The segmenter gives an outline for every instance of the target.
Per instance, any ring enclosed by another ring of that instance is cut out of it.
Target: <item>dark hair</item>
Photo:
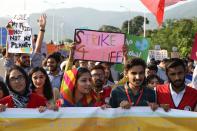
[[[58,63],[59,63],[61,59],[58,53],[53,53],[47,56],[47,60],[51,58],[52,58]]]
[[[10,85],[10,80],[9,79],[10,73],[14,70],[19,70],[17,71],[21,72],[25,79],[26,84],[25,91],[24,95],[25,95],[30,92],[29,89],[30,83],[29,78],[27,74],[24,69],[19,66],[15,65],[11,67],[6,74],[6,83],[9,90],[17,94],[19,93],[15,91],[14,91]]]
[[[149,63],[147,66],[148,69],[151,70],[155,70],[157,73],[158,69],[157,65],[153,64],[154,63]]]
[[[91,71],[94,70],[100,69],[101,70],[104,72],[105,72],[105,68],[103,66],[99,64],[100,65],[96,65],[92,67]]]
[[[147,76],[146,81],[147,84],[149,84],[151,80],[155,79],[156,78],[159,82],[161,85],[163,83],[161,79],[160,80],[159,76],[152,74],[154,75],[151,75]]]
[[[173,68],[178,66],[182,66],[185,71],[186,69],[186,67],[184,61],[178,58],[171,58],[171,60],[170,58],[166,64],[166,74],[168,72],[169,68]]]
[[[106,65],[111,67],[112,64],[108,62],[103,62],[99,64],[102,65],[104,67],[104,71],[105,70],[108,68],[104,66]],[[110,68],[109,69],[109,78],[108,79],[109,81],[114,83],[114,82]]]
[[[124,67],[125,71],[128,72],[128,70],[135,66],[142,66],[144,68],[144,72],[146,68],[146,64],[144,60],[140,58],[133,58],[129,60],[128,60],[125,66]]]
[[[53,92],[51,84],[48,76],[45,70],[41,67],[34,67],[36,68],[32,68],[29,73],[29,77],[31,81],[32,85],[31,83],[31,88],[34,92],[36,88],[34,84],[33,85],[32,77],[33,73],[38,72],[36,71],[40,71],[45,75],[46,79],[44,84],[43,91],[44,97],[48,100],[54,99],[53,98]]]
[[[90,71],[86,68],[82,67],[80,67],[77,69],[76,80],[77,83],[77,80],[83,75],[81,74],[88,73],[91,75]]]
[[[1,52],[4,57],[6,54],[6,48],[3,48]]]
[[[9,94],[9,92],[6,85],[3,81],[0,81],[0,90],[4,91],[3,92],[3,97],[10,95]],[[1,99],[1,98],[0,97],[0,99]]]
[[[33,39],[35,43],[37,40],[38,36],[39,35],[35,34],[33,36],[34,39]]]

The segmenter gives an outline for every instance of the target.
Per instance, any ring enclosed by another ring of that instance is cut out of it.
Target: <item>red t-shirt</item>
[[[34,93],[31,93],[29,97],[29,101],[28,101],[26,109],[27,108],[36,108],[42,106],[46,106],[46,101],[47,103],[46,99],[41,96],[38,95]],[[0,100],[0,104],[4,104],[5,106],[7,103],[7,107],[12,108],[16,107],[15,106],[13,101],[12,96],[7,96],[1,99]]]
[[[105,87],[102,91],[98,93],[94,92],[93,95],[96,101],[95,104],[95,106],[99,107],[97,106],[102,106],[104,104],[109,104],[109,100],[112,88],[109,86],[110,87]]]

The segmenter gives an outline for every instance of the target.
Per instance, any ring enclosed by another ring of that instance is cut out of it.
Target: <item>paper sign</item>
[[[171,52],[171,58],[179,58],[180,56],[179,52]]]
[[[24,18],[19,16],[20,17],[16,17],[9,22],[8,25],[9,25],[8,30],[8,36],[7,40],[8,44],[8,52],[13,53],[32,53],[33,49],[32,42],[32,30],[27,21],[28,20]]]
[[[149,59],[155,58],[153,59],[157,60],[163,60],[164,58],[168,58],[168,54],[167,50],[149,50],[149,54],[147,55],[149,55]]]
[[[123,55],[122,48],[125,42],[125,35],[121,33],[117,33],[101,32],[90,30],[84,30],[76,29],[75,32],[75,39],[74,39],[77,46],[76,46],[74,58],[77,59],[83,60],[102,61],[107,62],[122,63],[123,59]]]

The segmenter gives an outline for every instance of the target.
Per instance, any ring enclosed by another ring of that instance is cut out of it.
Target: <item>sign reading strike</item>
[[[7,40],[8,44],[8,52],[13,53],[32,53],[33,49],[32,44],[32,30],[28,23],[26,17],[25,19],[24,15],[18,15],[20,16],[15,16],[8,24],[8,36]]]
[[[102,32],[90,30],[82,30],[76,29],[75,32],[75,40],[76,46],[74,58],[77,59],[83,60],[102,61],[107,62],[122,63],[123,59],[123,55],[122,48],[125,42],[125,35],[121,33],[116,33]]]

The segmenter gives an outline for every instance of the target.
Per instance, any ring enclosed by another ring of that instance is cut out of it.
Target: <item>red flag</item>
[[[191,59],[196,60],[197,60],[197,32],[195,35],[195,39],[193,45],[191,55]]]
[[[182,0],[141,0],[142,3],[156,16],[158,24],[159,24],[159,26],[162,24],[163,20],[164,13],[164,9],[167,5],[168,6],[175,4],[180,1],[184,1]]]

